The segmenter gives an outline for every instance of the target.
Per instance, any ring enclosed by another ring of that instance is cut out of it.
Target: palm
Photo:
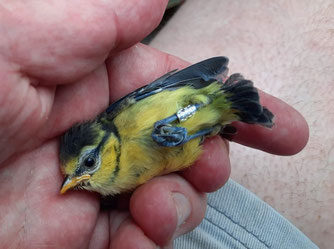
[[[1,200],[0,204],[1,222],[1,231],[5,232],[7,236],[1,239],[1,248],[38,248],[42,247],[67,248],[82,248],[87,243],[94,228],[99,209],[97,200],[94,196],[84,193],[74,193],[74,199],[72,195],[64,196],[59,196],[58,192],[59,186],[59,182],[61,177],[58,171],[57,160],[57,142],[54,140],[44,144],[37,149],[24,155],[19,156],[3,168],[0,176],[1,182]]]

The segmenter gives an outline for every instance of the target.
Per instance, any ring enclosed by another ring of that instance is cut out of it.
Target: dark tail
[[[232,104],[232,108],[236,110],[236,115],[240,116],[240,121],[251,124],[258,124],[270,128],[274,125],[273,121],[274,115],[265,107],[260,104],[260,100],[258,90],[253,86],[253,82],[249,80],[244,79],[242,75],[238,74],[233,74],[223,83],[222,90],[227,94],[227,98]]]

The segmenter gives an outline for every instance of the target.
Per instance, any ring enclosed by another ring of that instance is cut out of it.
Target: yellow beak
[[[71,178],[70,176],[67,176],[64,181],[61,188],[60,193],[63,194],[68,190],[75,187],[83,181],[86,180],[90,179],[91,176],[88,174],[86,174],[84,175]]]

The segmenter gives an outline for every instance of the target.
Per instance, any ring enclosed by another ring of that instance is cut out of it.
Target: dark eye
[[[95,159],[91,157],[87,157],[84,162],[84,165],[87,167],[93,167],[95,164]]]

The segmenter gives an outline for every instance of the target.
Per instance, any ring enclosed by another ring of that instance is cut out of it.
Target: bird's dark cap
[[[60,160],[63,165],[67,162],[72,158],[78,157],[83,147],[90,145],[94,145],[97,141],[98,137],[98,131],[96,127],[94,127],[94,122],[84,122],[86,123],[77,124],[73,126],[61,137],[60,144]]]

